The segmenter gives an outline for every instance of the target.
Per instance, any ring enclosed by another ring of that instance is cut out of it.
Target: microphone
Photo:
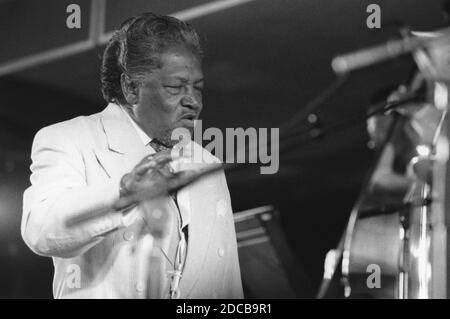
[[[450,36],[450,28],[435,31],[431,36],[423,36],[423,33],[417,32],[411,32],[416,37],[408,37],[398,40],[391,40],[381,45],[374,46],[349,53],[337,56],[333,59],[331,65],[334,71],[339,74],[342,74],[388,60],[414,51],[420,48],[436,44],[442,41],[447,41]]]

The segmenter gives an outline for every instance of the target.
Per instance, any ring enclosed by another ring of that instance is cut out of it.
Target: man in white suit
[[[208,176],[176,192],[155,197],[149,195],[164,192],[170,183],[182,177],[181,172],[199,168],[205,164],[192,162],[192,152],[201,152],[206,163],[219,161],[195,142],[185,145],[183,157],[172,162],[170,149],[177,143],[170,138],[176,128],[192,130],[202,108],[202,88],[201,51],[198,36],[191,26],[174,18],[146,13],[126,20],[113,36],[104,53],[101,72],[103,96],[110,103],[101,113],[79,117],[43,128],[36,135],[32,146],[31,186],[25,191],[21,229],[24,240],[35,253],[53,258],[55,270],[53,288],[55,298],[243,298],[233,217],[229,193],[223,171]]]

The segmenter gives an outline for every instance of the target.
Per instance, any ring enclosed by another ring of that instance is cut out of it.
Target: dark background
[[[399,37],[399,27],[406,24],[415,30],[426,31],[445,26],[447,21],[443,11],[444,1],[434,0],[334,0],[254,0],[235,7],[190,20],[203,38],[206,55],[204,63],[206,86],[204,96],[203,127],[278,127],[302,108],[335,78],[330,65],[331,59],[336,55]],[[52,265],[50,259],[36,256],[23,244],[19,229],[22,205],[22,193],[29,184],[29,155],[33,136],[41,127],[80,115],[86,115],[100,111],[106,106],[100,92],[99,69],[101,53],[104,47],[102,42],[90,49],[29,66],[19,64],[31,55],[85,40],[89,35],[91,0],[75,1],[48,0],[44,1],[0,0],[0,292],[0,298],[51,298]],[[234,212],[271,203],[280,211],[282,229],[301,264],[299,270],[312,282],[300,288],[302,296],[313,297],[322,278],[324,253],[336,246],[373,155],[368,146],[365,122],[304,145],[300,145],[281,155],[280,171],[274,175],[260,175],[255,168],[228,174]],[[404,57],[353,74],[335,96],[317,110],[319,125],[329,125],[365,113],[369,104],[377,95],[407,80],[413,67],[411,57]],[[146,10],[169,14],[209,2],[204,0],[136,0],[130,1],[106,0],[105,31],[111,31],[127,17]],[[66,6],[71,3],[79,3],[82,13],[82,29],[66,29]],[[366,27],[367,6],[373,2],[381,6],[381,29],[370,29]],[[310,124],[305,120],[296,127],[302,130],[310,128]]]

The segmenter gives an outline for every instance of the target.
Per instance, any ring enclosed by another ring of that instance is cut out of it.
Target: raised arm
[[[101,241],[106,234],[116,229],[122,225],[122,214],[112,208],[119,198],[119,182],[113,180],[94,185],[86,185],[85,170],[82,155],[72,140],[57,126],[50,126],[39,131],[34,138],[32,149],[31,186],[25,191],[23,199],[23,211],[21,227],[21,234],[27,245],[38,255],[70,258],[81,254]],[[89,213],[102,216],[88,222],[71,227],[66,226],[67,219],[77,215]]]

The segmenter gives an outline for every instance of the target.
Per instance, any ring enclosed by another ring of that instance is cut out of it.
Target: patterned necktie
[[[148,146],[149,144],[157,153],[166,150],[171,149],[171,147],[169,147],[162,143],[158,140],[157,139],[153,139],[149,142]],[[170,195],[174,200],[176,204],[177,208],[178,208],[177,198],[176,197],[176,193],[172,192]],[[171,167],[168,165],[167,164],[169,171],[171,171]]]
[[[150,146],[157,152],[158,152],[169,149],[172,147],[169,147],[164,144],[158,140],[156,139],[152,139],[149,143]]]

